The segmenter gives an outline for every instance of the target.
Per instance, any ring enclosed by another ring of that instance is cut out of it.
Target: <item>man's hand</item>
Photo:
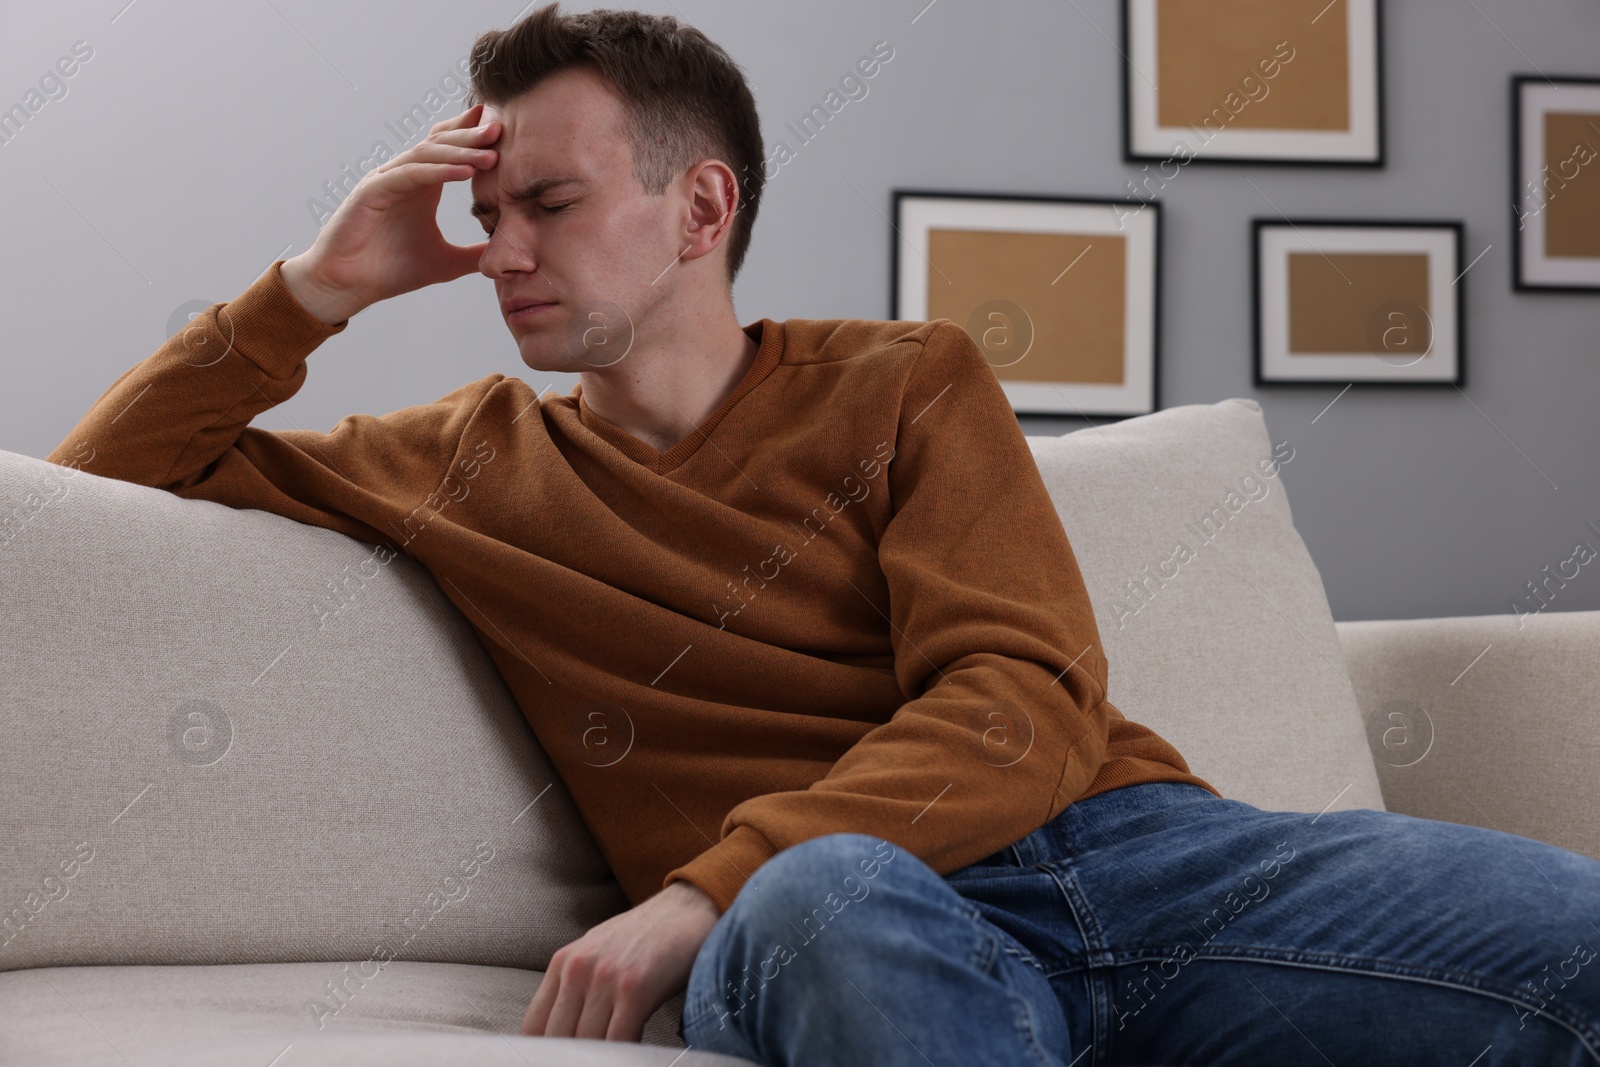
[[[307,310],[330,325],[337,325],[368,305],[432,284],[449,281],[475,271],[488,242],[459,247],[446,241],[437,225],[437,211],[444,183],[469,179],[479,170],[495,167],[499,154],[492,147],[504,128],[497,118],[475,127],[485,106],[480,103],[457,117],[437,123],[425,139],[380,166],[367,172],[323,227],[310,250],[283,263],[282,276],[291,293]]]
[[[686,986],[697,954],[720,915],[708,894],[687,881],[675,881],[642,903],[595,926],[581,937],[556,951],[525,1015],[521,1033],[532,1036],[595,1038],[639,1042],[649,1015]]]

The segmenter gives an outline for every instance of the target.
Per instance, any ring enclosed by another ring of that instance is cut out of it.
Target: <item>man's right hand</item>
[[[291,294],[311,313],[329,325],[338,325],[369,305],[432,284],[450,281],[475,271],[488,242],[459,247],[446,241],[437,224],[437,212],[444,182],[470,179],[478,170],[495,167],[499,154],[492,147],[503,130],[498,119],[476,126],[485,106],[481,103],[451,119],[436,124],[425,139],[385,163],[367,172],[323,227],[310,250],[282,263],[282,277]]]

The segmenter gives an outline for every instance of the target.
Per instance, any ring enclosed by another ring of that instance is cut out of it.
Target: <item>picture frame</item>
[[[1292,219],[1275,217],[1252,219],[1254,384],[1340,385],[1355,384],[1463,386],[1466,368],[1464,226],[1460,220]]]
[[[964,326],[988,359],[1016,413],[1120,418],[1151,413],[1159,406],[1160,202],[1040,195],[897,189],[893,193],[890,318],[923,321],[945,317]]]
[[[1541,75],[1514,75],[1511,80],[1511,122],[1513,288],[1522,292],[1592,292],[1600,290],[1600,77]]]
[[[1379,167],[1384,166],[1383,0],[1121,0],[1124,159],[1131,162],[1160,161],[1163,177],[1190,162]]]

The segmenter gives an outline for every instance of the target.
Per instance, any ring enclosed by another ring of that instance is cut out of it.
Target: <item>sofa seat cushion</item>
[[[166,965],[33,968],[0,973],[0,1003],[5,1005],[5,1024],[0,1029],[0,1063],[49,1067],[126,1067],[129,1063],[184,1067],[255,1064],[265,1067],[447,1067],[453,1065],[524,1067],[747,1067],[751,1061],[687,1050],[676,1031],[683,996],[668,1002],[650,1018],[642,1044],[522,1036],[519,1027],[541,974],[516,968],[392,960],[383,965],[333,962],[220,965]],[[342,982],[342,999],[333,995]]]

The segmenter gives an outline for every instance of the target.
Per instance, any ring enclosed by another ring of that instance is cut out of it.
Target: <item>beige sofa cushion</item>
[[[472,630],[420,566],[337,534],[258,511],[235,510],[0,453],[0,581],[7,609],[0,617],[0,723],[8,743],[0,812],[0,969],[78,964],[221,964],[312,960],[363,961],[390,951],[414,959],[543,970],[551,953],[627,903]],[[1319,576],[1293,526],[1281,481],[1262,472],[1274,449],[1252,400],[1170,410],[1060,437],[1029,438],[1094,598],[1119,709],[1165,736],[1225,795],[1276,810],[1383,806]],[[1159,571],[1181,541],[1194,553],[1139,602],[1126,586]],[[1207,544],[1188,528],[1215,504],[1221,531]]]
[[[455,964],[393,961],[380,970],[330,963],[182,966],[44,968],[0,974],[4,1024],[0,1029],[0,1063],[30,1067],[127,1067],[131,1064],[170,1067],[428,1067],[467,1065],[494,1067],[749,1067],[752,1061],[689,1050],[654,1019],[645,1044],[521,1036],[520,1023],[540,976],[525,970]],[[328,983],[343,984],[342,1001],[328,993]]]
[[[503,682],[466,622],[422,567],[403,556],[379,560],[372,546],[265,512],[230,509],[0,451],[0,729],[5,739],[0,810],[0,970],[66,964],[215,964],[311,960],[364,961],[390,953],[415,959],[543,970],[551,953],[627,903]]]
[[[1348,622],[1337,625],[1364,712],[1382,788],[1389,808],[1419,817],[1476,825],[1547,842],[1600,859],[1600,805],[1593,804],[1595,767],[1600,764],[1600,717],[1596,711],[1600,680],[1600,611],[1548,611],[1518,615],[1511,611],[1487,616]]]
[[[1295,466],[1293,442],[1271,441],[1258,402],[1233,398],[1216,404],[1184,406],[1056,437],[1028,438],[1084,574],[1109,664],[1109,697],[1127,718],[1150,727],[1175,745],[1195,772],[1227,796],[1267,810],[1384,809],[1375,768],[1318,569],[1295,529],[1281,475]]]

